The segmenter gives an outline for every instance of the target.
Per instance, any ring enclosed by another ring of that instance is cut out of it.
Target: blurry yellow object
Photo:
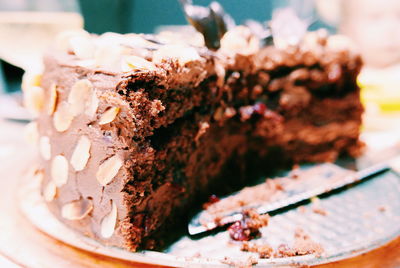
[[[365,106],[370,106],[372,105],[379,108],[380,112],[384,113],[389,112],[400,112],[400,66],[384,70],[373,70],[367,69],[362,71],[358,78],[358,84],[361,89],[361,100]]]
[[[392,67],[383,70],[370,69],[364,68],[358,78],[358,84],[361,89],[361,99],[365,108],[365,112],[363,118],[363,131],[395,131],[400,133],[400,66]]]

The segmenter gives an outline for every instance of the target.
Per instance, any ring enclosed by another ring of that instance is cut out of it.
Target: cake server
[[[208,209],[204,209],[194,216],[189,223],[188,228],[189,235],[197,235],[234,222],[242,220],[243,215],[242,210],[251,208],[256,210],[259,214],[276,213],[283,209],[290,207],[319,196],[330,193],[335,190],[341,189],[352,184],[357,183],[392,169],[396,172],[400,173],[400,156],[389,161],[377,164],[357,172],[329,163],[315,165],[309,168],[299,170],[299,178],[287,178],[282,191],[279,191],[277,198],[267,201],[263,200],[258,202],[256,200],[250,204],[242,206],[238,206],[230,210],[219,212],[217,221],[215,214],[210,213]],[[243,190],[226,197],[217,202],[227,201],[236,197],[244,191]],[[289,173],[289,177],[294,175]]]

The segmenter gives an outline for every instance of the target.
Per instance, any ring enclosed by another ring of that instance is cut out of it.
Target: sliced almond
[[[102,219],[101,224],[101,236],[104,238],[110,238],[113,234],[114,233],[117,221],[117,207],[115,203],[111,199],[111,210],[109,214],[108,214]]]
[[[44,187],[43,191],[43,195],[44,199],[46,202],[50,202],[54,200],[57,194],[57,188],[53,181],[49,181],[47,185]]]
[[[94,57],[94,53],[96,49],[96,47],[92,40],[90,36],[78,35],[74,36],[69,39],[69,45],[71,49],[78,58],[83,59],[90,59]]]
[[[63,206],[61,210],[61,214],[63,218],[70,220],[80,220],[86,217],[93,209],[93,201],[89,199],[79,199],[81,200],[76,200],[68,203],[64,205]]]
[[[222,87],[225,81],[226,71],[224,66],[220,61],[216,61],[215,64],[215,69],[217,76],[217,86]]]
[[[56,155],[52,161],[51,166],[51,176],[53,181],[57,187],[60,187],[66,184],[68,180],[68,170],[69,170],[68,166],[68,162],[66,158],[62,155]]]
[[[123,72],[137,71],[138,70],[152,71],[156,70],[156,66],[151,62],[141,57],[135,56],[131,56],[125,57],[122,61],[121,68]]]
[[[221,39],[220,41],[221,45],[221,50],[228,51],[236,51],[240,50],[244,48],[248,45],[247,40],[241,36],[240,35],[237,30],[233,29],[232,30],[227,32]]]
[[[53,118],[53,122],[54,126],[57,131],[62,132],[66,131],[70,126],[74,117],[71,111],[70,106],[67,102],[61,102],[54,114]]]
[[[342,35],[331,35],[327,40],[327,48],[328,48],[335,51],[344,51],[353,50],[354,52],[356,46],[353,41],[349,37]]]
[[[76,60],[75,62],[76,66],[78,66],[86,68],[93,68],[97,67],[95,65],[95,60],[93,59],[82,59],[80,60]]]
[[[98,47],[94,55],[95,63],[96,66],[98,67],[119,68],[119,64],[121,60],[121,58],[124,52],[124,48],[123,47],[119,45],[114,45],[106,44]]]
[[[77,143],[77,144],[72,155],[70,162],[75,171],[80,171],[84,169],[85,168],[89,158],[90,158],[90,151],[91,143],[88,137],[86,136],[81,136]]]
[[[44,173],[43,169],[40,169],[34,168],[33,173],[32,175],[34,180],[36,180],[41,184],[44,179]]]
[[[24,133],[24,137],[26,142],[30,144],[35,145],[38,143],[39,138],[38,123],[35,121],[33,121],[31,122],[25,126]]]
[[[100,165],[98,170],[96,174],[96,177],[98,181],[101,185],[105,186],[111,182],[117,174],[122,166],[123,162],[118,155],[115,155],[106,160]]]
[[[91,118],[93,118],[96,114],[98,108],[99,102],[99,100],[95,91],[93,91],[91,96],[90,98],[86,104],[85,114]]]
[[[39,151],[44,160],[50,160],[51,158],[51,146],[49,137],[45,136],[44,136],[40,138],[39,143]]]
[[[31,112],[36,115],[42,111],[44,104],[44,91],[41,87],[37,86],[33,86],[26,88],[24,91],[24,106]]]
[[[81,79],[83,80],[78,80],[71,88],[70,92],[68,96],[68,103],[70,104],[70,108],[73,115],[76,116],[83,113],[85,111],[86,105],[91,100],[93,92],[93,86],[92,84],[89,80],[85,79]]]
[[[107,124],[111,122],[115,119],[117,115],[120,110],[120,108],[118,107],[112,107],[108,109],[107,109],[102,115],[99,120],[99,125],[102,125]]]
[[[174,59],[178,60],[178,63],[183,66],[188,63],[193,61],[197,61],[201,59],[201,58],[197,51],[192,47],[181,45],[166,45],[157,50],[153,53],[153,59],[152,59],[154,63],[162,63],[164,60],[169,59]]]
[[[78,29],[80,30],[72,30],[64,31],[58,34],[55,39],[55,44],[57,49],[64,52],[68,52],[68,51],[72,50],[70,42],[70,39],[77,36],[82,36],[88,38],[90,38],[90,34],[82,29]]]
[[[56,84],[53,83],[50,87],[50,92],[49,101],[48,105],[47,110],[48,115],[52,115],[54,112],[56,108],[57,101],[58,95],[57,88]]]
[[[42,75],[41,73],[29,72],[25,72],[22,78],[22,89],[24,92],[31,87],[41,86]]]
[[[220,41],[221,46],[220,49],[225,52],[232,53],[238,53],[246,55],[257,52],[259,48],[259,40],[251,32],[248,27],[242,26],[238,26],[231,29],[223,35]]]

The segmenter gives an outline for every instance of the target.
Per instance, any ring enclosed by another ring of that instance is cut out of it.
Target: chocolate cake
[[[185,40],[173,34],[147,35],[107,33],[99,36],[90,35],[84,32],[65,33],[45,56],[43,76],[25,81],[26,104],[39,113],[37,123],[32,123],[31,128],[38,127],[43,179],[41,191],[50,209],[58,219],[77,231],[108,245],[122,247],[132,251],[142,248],[151,248],[162,245],[167,233],[180,222],[197,201],[207,198],[210,194],[243,184],[254,176],[265,173],[276,165],[310,161],[332,161],[342,154],[356,155],[360,148],[359,137],[362,110],[356,78],[361,66],[360,58],[345,38],[338,36],[327,37],[323,32],[307,33],[299,44],[287,46],[263,45],[248,27],[237,26],[222,36],[219,49],[208,49],[199,34]]]

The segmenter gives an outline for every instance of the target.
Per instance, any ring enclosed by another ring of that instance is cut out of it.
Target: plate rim
[[[20,179],[20,187],[17,194],[18,206],[22,213],[36,229],[65,244],[88,252],[93,253],[134,263],[167,266],[167,267],[198,266],[226,267],[228,265],[223,263],[221,259],[202,257],[191,257],[177,256],[170,253],[149,250],[145,250],[140,252],[131,252],[124,249],[113,246],[108,246],[104,245],[92,238],[83,235],[69,227],[57,219],[50,211],[40,193],[40,187],[41,181],[30,172],[26,172]],[[258,263],[253,267],[275,267],[285,265],[321,265],[355,257],[383,246],[400,237],[400,227],[395,232],[391,233],[386,236],[370,241],[367,246],[360,242],[347,247],[342,251],[330,256],[323,255],[319,257],[312,254],[303,256],[296,256],[292,257],[264,259],[258,258]],[[228,258],[233,261],[244,261],[240,259]],[[49,225],[53,225],[53,229],[48,229]],[[54,228],[62,229],[62,231],[54,230]],[[46,221],[41,220],[46,218]]]

